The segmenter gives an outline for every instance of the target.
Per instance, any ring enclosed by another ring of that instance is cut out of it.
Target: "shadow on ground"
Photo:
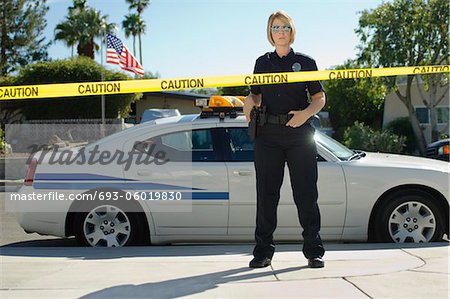
[[[220,285],[233,282],[240,283],[246,280],[264,277],[273,275],[271,271],[253,271],[246,267],[239,268],[199,275],[143,284],[137,285],[126,284],[107,288],[88,294],[80,298],[86,299],[91,298],[160,298],[164,299],[173,298],[177,298],[190,295],[197,294],[216,288]],[[291,267],[277,271],[278,274],[281,273],[296,271],[308,268],[307,266],[301,266],[297,267]],[[243,272],[252,272],[239,275],[236,275]]]
[[[21,242],[5,245],[0,247],[0,255],[7,256],[42,257],[47,257],[79,259],[111,259],[129,257],[187,257],[219,255],[231,255],[238,254],[251,256],[253,244],[182,244],[159,246],[137,246],[114,248],[101,248],[83,247],[78,245],[73,237],[69,239],[55,239],[32,241]],[[327,251],[378,250],[417,248],[444,247],[449,245],[448,241],[443,242],[429,243],[405,243],[401,244],[393,243],[326,243],[324,245]],[[293,244],[293,243],[288,244],[282,243],[277,246],[276,252],[282,252],[301,251],[302,243]]]

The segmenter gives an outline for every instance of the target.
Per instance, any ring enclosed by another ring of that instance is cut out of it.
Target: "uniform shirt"
[[[257,95],[262,94],[262,104],[267,106],[267,112],[273,114],[286,114],[292,110],[303,110],[309,105],[308,100],[308,91],[311,96],[323,90],[322,84],[318,81],[308,81],[310,82],[287,83],[282,84],[256,85],[251,85],[251,93]],[[296,53],[291,49],[288,55],[280,58],[276,52],[269,52],[259,57],[256,62],[253,74],[300,71],[316,71],[318,70],[314,59],[301,53]]]

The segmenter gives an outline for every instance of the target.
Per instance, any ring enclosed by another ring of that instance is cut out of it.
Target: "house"
[[[432,143],[431,132],[430,112],[423,102],[419,90],[423,86],[418,84],[413,84],[411,88],[412,102],[422,127],[424,129],[424,133],[427,143]],[[395,92],[393,91],[386,96],[384,105],[383,124],[383,128],[387,126],[392,121],[401,117],[408,117],[408,112],[405,106],[397,96]],[[447,90],[446,95],[436,108],[437,122],[438,129],[441,134],[449,134],[449,94]],[[442,96],[448,87],[438,87],[437,96],[438,98]],[[398,86],[401,94],[405,94],[406,84]],[[422,89],[423,94],[427,97],[429,95]]]

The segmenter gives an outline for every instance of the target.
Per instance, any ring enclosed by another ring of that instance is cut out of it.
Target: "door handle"
[[[234,176],[235,175],[244,176],[251,176],[253,175],[253,171],[251,170],[237,170],[233,171]]]
[[[138,170],[137,172],[138,176],[152,176],[152,172],[148,170]]]

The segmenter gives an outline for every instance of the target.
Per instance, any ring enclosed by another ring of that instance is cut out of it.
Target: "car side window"
[[[226,133],[229,137],[230,141],[230,148],[231,152],[230,161],[254,161],[254,142],[248,134],[248,128],[225,128]]]
[[[230,143],[229,148],[230,146],[230,153],[228,161],[254,161],[254,141],[249,137],[248,132],[248,127],[242,128],[226,128],[225,131],[229,137]],[[321,155],[317,154],[316,158],[318,162],[325,162],[326,160]]]
[[[178,132],[160,136],[162,146],[171,148],[178,151],[188,151],[192,150],[193,147],[192,142],[192,133],[188,131],[183,131],[185,132]]]
[[[166,134],[150,138],[137,143],[135,147],[137,150],[148,154],[152,156],[159,152],[164,152],[166,159],[173,161],[187,162],[216,161],[217,157],[214,150],[211,131],[208,129],[199,129],[201,130],[183,131]]]

